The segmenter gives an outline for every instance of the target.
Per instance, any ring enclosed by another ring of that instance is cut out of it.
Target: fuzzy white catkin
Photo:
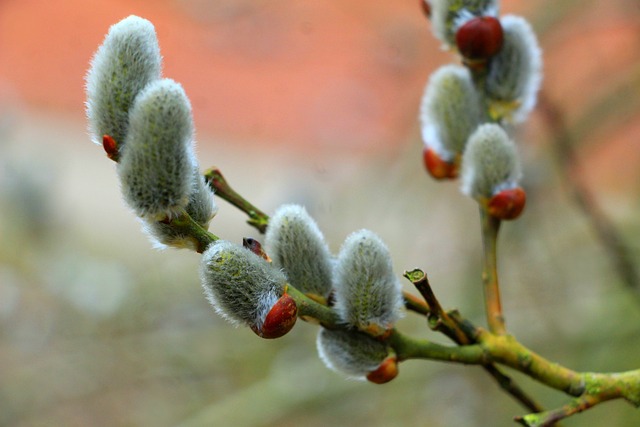
[[[286,286],[286,278],[283,273],[265,260],[244,247],[222,240],[212,243],[204,253],[201,261],[200,276],[205,295],[217,313],[227,320],[234,324],[244,324],[251,327],[257,326],[259,330],[270,309],[283,294]]]
[[[367,374],[376,370],[388,355],[388,349],[383,343],[369,336],[354,331],[334,330],[329,330],[321,327],[316,342],[319,356],[328,368],[334,371],[348,376],[354,379],[364,380]]]
[[[162,79],[149,84],[136,98],[130,113],[130,125],[126,140],[126,147],[119,162],[118,169],[124,199],[137,215],[148,220],[158,220],[174,215],[188,204],[193,182],[193,168],[196,163],[193,150],[193,126],[190,103],[180,84],[168,79]]]
[[[127,132],[129,120],[129,111],[137,94],[149,83],[160,78],[161,72],[161,57],[154,27],[148,20],[132,15],[113,25],[91,61],[91,65],[86,77],[86,86],[87,100],[86,107],[89,124],[89,130],[93,141],[101,145],[103,135],[110,135],[122,149]]]
[[[343,322],[358,329],[374,332],[382,332],[392,326],[402,315],[403,298],[401,285],[393,270],[390,254],[386,246],[379,237],[369,230],[360,230],[349,235],[343,244],[338,257],[334,273],[335,299],[334,308]]]
[[[212,191],[205,181],[199,170],[198,165],[194,165],[192,188],[189,198],[189,201],[185,209],[187,214],[204,229],[208,229],[210,221],[216,214],[218,209],[214,199]],[[143,229],[150,238],[156,248],[160,249],[164,249],[168,246],[176,248],[187,248],[196,250],[198,243],[193,237],[178,230],[170,225],[163,222],[153,221],[143,221]]]
[[[508,15],[501,18],[504,35],[503,45],[500,51],[491,61],[485,83],[485,93],[491,102],[506,104],[513,104],[513,110],[504,115],[516,122],[523,122],[536,104],[537,95],[542,79],[541,71],[542,67],[541,51],[535,34],[528,22],[522,17]]]
[[[500,125],[494,124],[484,124],[478,128],[470,138],[462,160],[461,182],[461,189],[463,193],[474,198],[489,198],[499,191],[516,186],[521,175],[521,171],[516,146]]]
[[[480,98],[475,88],[469,71],[465,67],[454,65],[445,65],[432,74],[422,99],[420,111],[420,118],[423,140],[426,146],[434,150],[444,161],[450,161],[463,152],[467,139],[481,121],[482,113]]]
[[[497,16],[499,9],[499,2],[496,0],[431,0],[431,20],[433,33],[435,37],[442,41],[445,48],[450,48],[456,45],[455,37],[458,28],[474,16]]]
[[[315,221],[311,218],[304,207],[297,205],[282,205],[270,219],[265,241],[267,252],[273,261],[274,266],[283,269],[291,284],[303,293],[310,293],[325,297],[332,291],[332,261],[329,249],[321,232]]]

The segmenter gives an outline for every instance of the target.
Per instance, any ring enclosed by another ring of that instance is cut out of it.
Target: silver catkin
[[[195,161],[192,140],[194,131],[189,100],[179,84],[168,78],[151,83],[137,96],[130,113],[130,125],[126,140],[126,149],[123,153],[118,168],[122,192],[125,200],[138,216],[146,219],[157,220],[174,215],[188,205],[193,183],[193,173]]]
[[[444,161],[450,161],[463,152],[467,139],[481,121],[482,117],[481,100],[474,86],[470,73],[464,66],[448,65],[440,68],[431,76],[422,99],[420,111],[420,118],[423,140],[426,146],[431,147]]]
[[[500,18],[504,33],[504,41],[500,52],[493,58],[489,65],[489,70],[485,82],[485,93],[495,112],[494,117],[511,119],[515,122],[523,122],[536,104],[538,91],[541,83],[542,77],[541,71],[542,67],[541,51],[535,34],[528,22],[523,18],[511,15]]]
[[[217,313],[232,323],[260,327],[262,322],[273,305],[284,293],[286,285],[286,278],[282,272],[263,259],[247,249],[224,240],[219,240],[209,246],[203,254],[200,271],[201,281],[205,295]]]
[[[95,54],[86,77],[86,91],[87,97],[86,108],[92,140],[101,145],[103,135],[108,135],[115,139],[121,149],[129,126],[129,111],[137,94],[151,82],[160,78],[161,72],[161,57],[154,27],[148,20],[135,16],[129,16],[111,27],[104,41]]]
[[[335,269],[335,303],[334,307],[343,322],[358,329],[370,331],[374,333],[381,333],[390,327],[401,317],[403,304],[402,289],[398,279],[394,274],[390,255],[386,246],[379,237],[369,230],[360,230],[347,237],[340,251]]]
[[[496,124],[483,124],[471,136],[462,161],[461,182],[461,189],[463,193],[474,198],[489,198],[498,191],[515,186],[520,178],[521,170],[516,147],[502,127]]]
[[[282,269],[286,274],[291,284],[302,292],[327,297],[332,290],[332,261],[330,252],[322,234],[316,223],[308,214],[304,207],[296,205],[284,205],[278,209],[270,219],[265,241],[268,255],[272,258],[274,266]]]
[[[316,342],[319,356],[328,368],[337,372],[348,376],[355,379],[364,380],[367,374],[376,370],[388,355],[388,349],[383,343],[369,336],[355,331],[335,330],[329,330],[321,327]]]

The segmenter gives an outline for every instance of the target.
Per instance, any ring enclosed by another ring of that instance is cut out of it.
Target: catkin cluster
[[[102,144],[109,157],[116,161],[123,197],[129,206],[142,221],[144,229],[159,247],[169,246],[196,248],[196,243],[192,237],[169,225],[172,219],[186,213],[200,226],[206,229],[217,210],[212,193],[201,174],[194,150],[194,128],[190,103],[181,85],[173,80],[161,77],[161,55],[154,27],[149,21],[135,16],[130,16],[111,27],[104,41],[95,54],[86,78],[87,112],[90,133],[94,142]]]
[[[401,286],[393,270],[390,255],[386,246],[379,237],[369,230],[361,230],[353,233],[346,238],[337,256],[332,256],[317,225],[302,206],[286,205],[278,209],[271,219],[266,238],[266,245],[275,267],[281,268],[293,286],[305,293],[319,297],[329,303],[345,327],[344,330],[332,331],[321,328],[317,342],[319,354],[328,367],[353,377],[372,379],[371,375],[390,357],[388,346],[372,337],[385,335],[402,315],[403,300]],[[391,380],[393,376],[384,376],[384,382]]]
[[[420,118],[424,149],[423,156],[426,168],[432,176],[438,179],[455,178],[461,174],[461,191],[474,198],[493,215],[501,219],[512,219],[518,216],[524,207],[525,193],[519,186],[521,172],[516,147],[505,129],[506,124],[523,122],[534,107],[541,80],[541,52],[534,34],[526,19],[510,15],[499,17],[499,2],[495,0],[423,0],[430,15],[434,35],[442,42],[444,47],[459,52],[463,65],[444,65],[432,75],[426,87],[421,105]]]
[[[288,290],[293,289],[334,310],[342,325],[339,331],[322,329],[318,338],[319,353],[328,366],[352,376],[366,377],[375,382],[386,382],[395,376],[397,363],[388,346],[374,337],[384,336],[400,317],[403,300],[400,284],[393,272],[388,251],[383,242],[370,231],[362,230],[349,236],[337,256],[332,255],[318,226],[302,207],[290,205],[280,208],[271,219],[266,238],[268,252],[254,239],[245,239],[242,247],[209,234],[204,248],[194,235],[194,227],[206,229],[216,210],[212,191],[200,173],[194,150],[194,127],[190,103],[181,85],[161,75],[161,56],[154,28],[150,21],[131,15],[111,27],[103,43],[95,54],[86,78],[87,112],[90,133],[94,142],[101,143],[109,158],[116,161],[124,200],[141,220],[145,231],[161,246],[189,247],[203,252],[200,274],[205,295],[216,311],[225,319],[235,324],[248,326],[262,338],[276,338],[286,334],[294,325],[298,316],[298,306]]]
[[[403,303],[401,286],[393,271],[389,253],[383,242],[372,231],[362,230],[351,234],[345,241],[337,257],[332,255],[317,224],[300,205],[285,205],[277,210],[270,221],[266,236],[267,257],[251,243],[244,248],[221,240],[212,244],[204,254],[201,270],[202,283],[209,300],[221,315],[234,323],[247,325],[262,337],[275,338],[287,333],[293,326],[297,313],[287,292],[288,287],[293,287],[319,303],[327,305],[335,311],[343,327],[339,330],[327,330],[322,327],[317,342],[320,356],[330,368],[358,378],[368,378],[375,382],[385,382],[395,376],[395,361],[387,345],[373,337],[383,337],[401,316]],[[383,374],[376,370],[382,366]]]

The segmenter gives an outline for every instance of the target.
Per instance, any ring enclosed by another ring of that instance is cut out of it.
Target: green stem
[[[410,292],[403,292],[403,297],[404,305],[406,309],[412,311],[421,315],[428,316],[430,313],[430,309],[428,305],[424,301],[420,299],[416,296],[409,293]]]
[[[309,321],[314,321],[321,324],[326,327],[332,329],[339,327],[341,323],[337,313],[329,307],[318,302],[307,296],[294,287],[289,285],[286,292],[294,299],[298,310],[298,316],[304,320]]]
[[[578,396],[585,392],[585,381],[582,375],[558,364],[551,362],[522,345],[512,335],[496,335],[483,330],[478,330],[478,341],[488,353],[493,361],[513,368],[544,384],[573,396]]]
[[[575,398],[569,403],[555,410],[533,414],[529,414],[521,417],[517,417],[513,420],[523,425],[529,427],[550,427],[556,425],[557,422],[570,416],[579,413],[588,409],[603,401],[601,398],[594,396],[586,395]]]
[[[431,287],[427,276],[422,270],[414,269],[415,270],[405,272],[404,276],[411,281],[425,299],[430,310],[427,316],[430,327],[443,333],[459,345],[475,344],[476,327],[471,326],[465,330],[462,326],[462,322],[458,321],[455,316],[444,311],[441,305]],[[544,409],[529,396],[508,376],[492,363],[485,363],[483,366],[484,370],[494,378],[500,387],[514,398],[526,408],[534,412],[540,412]]]
[[[479,345],[455,346],[457,347],[445,346],[424,339],[420,340],[409,337],[394,329],[386,341],[392,346],[398,357],[398,360],[419,359],[426,359],[460,363],[467,364],[480,364],[485,362],[489,362],[483,348]]]
[[[546,427],[554,425],[561,420],[589,409],[600,403],[610,400],[621,398],[625,399],[637,407],[640,406],[640,370],[636,370],[618,374],[583,374],[585,382],[585,393],[577,397],[561,407],[553,410],[534,414],[530,414],[520,417],[514,419],[521,424],[528,427]]]
[[[245,199],[230,186],[218,168],[211,168],[205,172],[204,176],[207,182],[212,188],[217,196],[219,196],[239,209],[244,212],[249,216],[247,223],[256,228],[261,233],[265,233],[270,217]]]
[[[486,313],[489,329],[493,333],[499,335],[506,334],[505,322],[502,310],[497,270],[497,239],[501,221],[493,216],[489,215],[485,206],[481,204],[480,208],[481,224],[483,247],[483,271],[482,275]]]
[[[170,220],[163,222],[170,226],[180,234],[189,236],[194,240],[197,253],[203,253],[210,244],[220,239],[219,238],[205,229],[186,212],[183,212],[182,214]]]
[[[492,363],[499,363],[517,370],[535,379],[548,386],[565,392],[576,397],[568,404],[558,409],[537,414],[530,414],[516,419],[528,427],[550,426],[562,419],[590,408],[599,403],[615,399],[623,399],[640,408],[640,370],[636,370],[619,373],[579,373],[549,361],[531,351],[510,336],[497,336],[486,331],[479,330],[479,344],[468,345],[459,347],[447,347],[425,340],[417,340],[393,330],[387,341],[394,349],[400,360],[415,359],[425,359],[487,366]]]
[[[427,316],[430,328],[443,333],[456,343],[462,345],[472,343],[465,334],[443,309],[431,287],[426,274],[421,269],[413,269],[415,270],[405,272],[404,275],[418,290],[425,300],[429,309]]]

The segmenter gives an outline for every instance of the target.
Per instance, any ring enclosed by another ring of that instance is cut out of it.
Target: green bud
[[[304,207],[296,205],[284,205],[279,208],[270,220],[266,235],[267,252],[273,261],[274,265],[284,271],[292,285],[302,292],[318,295],[327,298],[332,288],[332,261],[330,252],[322,234],[316,223],[308,214]]]
[[[455,36],[458,29],[468,20],[476,16],[497,16],[499,7],[497,0],[431,0],[431,15],[432,27],[435,37],[442,41],[445,47],[452,47],[456,46]]]
[[[164,79],[150,83],[137,97],[130,113],[130,125],[126,140],[126,149],[122,153],[118,169],[122,190],[125,200],[138,216],[150,220],[159,220],[173,215],[187,206],[193,186],[193,173],[196,162],[192,147],[193,127],[190,103],[181,86],[172,80]]]
[[[188,203],[185,209],[188,215],[203,228],[208,229],[210,220],[214,217],[217,212],[217,206],[214,200],[213,193],[209,186],[206,183],[197,166],[194,171],[192,188]],[[187,248],[196,250],[198,246],[198,242],[191,236],[183,233],[165,222],[153,221],[144,221],[143,229],[150,237],[156,248],[160,249],[164,249],[168,246],[179,248]]]
[[[485,82],[485,93],[489,101],[490,113],[494,119],[510,119],[516,122],[524,121],[535,105],[539,88],[541,83],[541,71],[542,65],[541,52],[534,32],[529,24],[524,18],[508,15],[501,19],[504,35],[503,45],[499,53],[492,58]]]
[[[347,237],[340,251],[335,269],[335,303],[334,307],[343,322],[358,329],[374,335],[383,335],[402,316],[403,299],[401,285],[394,273],[390,255],[387,248],[380,238],[369,230],[360,230]]]
[[[161,58],[158,43],[153,25],[147,20],[132,15],[111,27],[104,41],[95,54],[86,77],[87,111],[91,136],[95,143],[102,144],[104,134],[113,138],[121,149],[127,133],[129,118],[129,111],[137,94],[149,83],[160,78],[161,68]]]
[[[321,359],[329,369],[356,379],[364,380],[368,374],[376,370],[382,364],[389,354],[387,346],[383,343],[371,337],[356,331],[330,330],[321,327],[317,339],[317,349]]]
[[[469,71],[464,66],[448,65],[440,68],[432,75],[424,93],[421,104],[420,117],[423,141],[426,146],[433,151],[444,161],[453,161],[462,154],[469,135],[473,132],[480,122],[482,115],[481,103],[480,98],[475,88]]]
[[[493,196],[496,192],[517,186],[521,173],[516,147],[501,126],[494,124],[484,124],[479,127],[470,138],[463,157],[461,177],[461,189],[463,193],[476,199],[487,199]]]
[[[236,324],[243,324],[257,330],[261,330],[266,317],[271,309],[285,292],[286,288],[286,278],[283,273],[261,257],[242,247],[223,240],[219,240],[211,244],[203,254],[200,272],[201,280],[205,295],[217,313],[230,322]]]

